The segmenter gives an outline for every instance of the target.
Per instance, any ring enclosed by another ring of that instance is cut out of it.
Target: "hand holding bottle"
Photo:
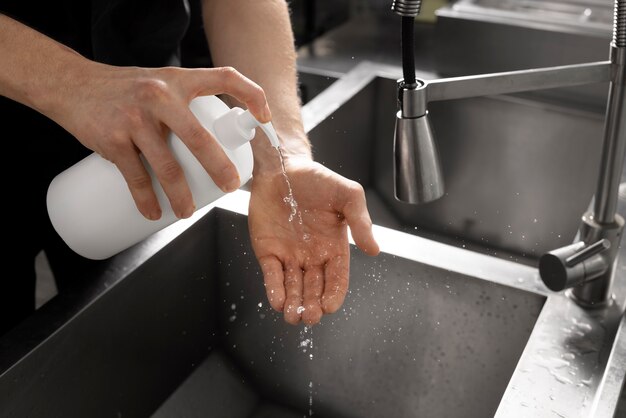
[[[46,114],[72,134],[84,145],[115,164],[125,179],[137,207],[144,217],[153,220],[160,219],[162,212],[149,175],[141,161],[140,155],[144,157],[152,168],[178,218],[188,218],[195,209],[193,197],[182,169],[165,142],[170,129],[180,138],[220,188],[227,193],[240,187],[240,179],[235,168],[213,136],[200,123],[189,109],[189,102],[197,96],[227,94],[243,102],[260,122],[268,122],[271,117],[263,89],[230,67],[210,69],[186,69],[170,67],[157,69],[116,67],[90,62],[84,78],[69,83],[65,90],[66,97],[60,101],[61,105],[49,110]]]

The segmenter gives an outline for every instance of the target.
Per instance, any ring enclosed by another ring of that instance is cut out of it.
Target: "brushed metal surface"
[[[267,306],[264,289],[245,237],[246,219],[229,216],[218,223],[218,242],[228,242],[234,238],[237,245],[223,245],[219,247],[220,291],[220,328],[223,332],[225,348],[265,397],[301,409],[308,404],[309,382],[313,384],[315,416],[351,418],[392,416],[397,417],[484,417],[493,415],[545,300],[543,296],[500,285],[386,254],[372,259],[354,250],[351,265],[351,289],[343,308],[338,314],[326,317],[311,333],[288,325]],[[313,339],[313,348],[302,347],[302,341]]]
[[[354,77],[349,73],[345,78],[357,82],[361,90],[351,91],[349,86],[331,87],[310,103],[313,108],[328,108],[339,101],[340,106],[330,110],[309,132],[318,159],[331,168],[362,183],[374,201],[380,200],[373,213],[375,223],[459,245],[471,245],[498,256],[533,261],[545,252],[572,242],[580,222],[580,216],[590,204],[596,182],[602,141],[603,115],[572,107],[509,96],[498,96],[430,103],[429,115],[437,143],[446,190],[443,198],[420,207],[396,201],[394,194],[393,169],[393,143],[395,98],[395,81],[387,66],[382,66],[389,76],[380,77],[372,76],[369,82],[361,75]],[[350,92],[345,98],[340,96],[342,91]]]

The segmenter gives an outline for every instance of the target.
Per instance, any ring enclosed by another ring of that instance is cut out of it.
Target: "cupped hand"
[[[348,291],[350,255],[348,236],[348,225],[357,246],[367,254],[378,255],[379,248],[372,234],[372,223],[367,209],[363,188],[358,184],[306,158],[292,158],[286,161],[286,170],[298,205],[296,215],[291,217],[291,206],[285,200],[288,195],[288,188],[282,173],[256,174],[253,178],[249,214],[249,225],[253,248],[262,270],[269,304],[276,310],[284,313],[287,323],[296,324],[302,321],[309,325],[318,323],[324,313],[333,313],[340,308]]]
[[[151,180],[141,160],[141,154],[153,169],[177,217],[184,218],[191,216],[196,207],[182,169],[165,141],[170,129],[182,140],[203,166],[218,186],[227,193],[239,188],[240,180],[236,169],[213,136],[200,124],[188,107],[193,98],[203,95],[227,94],[245,104],[259,121],[268,122],[271,117],[263,89],[230,67],[206,69],[114,67],[94,63],[88,72],[76,82],[81,88],[69,89],[62,105],[50,111],[49,116],[71,133],[84,145],[115,164],[124,177],[138,209],[146,218],[154,220],[161,218],[161,210],[152,186]]]

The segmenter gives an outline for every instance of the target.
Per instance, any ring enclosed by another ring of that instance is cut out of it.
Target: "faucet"
[[[593,202],[588,211],[582,215],[580,226],[574,243],[542,255],[539,260],[539,273],[545,285],[554,292],[568,289],[567,294],[581,306],[588,308],[605,306],[612,301],[611,287],[624,221],[616,212],[619,186],[626,149],[626,108],[625,104],[626,62],[626,0],[615,0],[614,28],[609,57],[606,61],[450,78],[427,81],[416,79],[413,46],[413,24],[420,10],[421,0],[395,0],[391,9],[402,18],[402,46],[403,78],[398,81],[398,108],[394,139],[394,178],[396,199],[413,204],[421,204],[440,198],[444,193],[444,183],[427,107],[429,102],[582,85],[609,81],[610,85],[605,117],[603,145],[598,182]]]

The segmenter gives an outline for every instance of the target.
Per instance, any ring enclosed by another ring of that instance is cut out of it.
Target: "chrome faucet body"
[[[432,130],[429,125],[427,106],[429,102],[582,85],[610,81],[610,86],[605,121],[603,148],[598,181],[592,209],[583,215],[575,244],[546,253],[540,258],[539,269],[543,281],[551,290],[558,291],[571,288],[569,295],[583,307],[598,307],[606,305],[611,299],[611,286],[618,249],[624,225],[624,219],[616,213],[619,186],[626,148],[626,106],[625,102],[626,64],[626,0],[615,0],[614,33],[608,61],[451,78],[429,81],[416,79],[414,83],[398,82],[398,106],[394,143],[395,163],[395,191],[397,199],[414,204],[424,203],[441,197],[444,193],[443,181]]]

